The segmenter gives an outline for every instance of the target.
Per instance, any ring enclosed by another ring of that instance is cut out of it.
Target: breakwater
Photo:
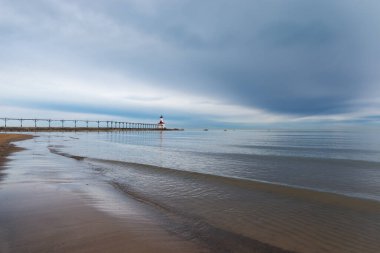
[[[36,119],[14,118],[0,118],[0,131],[21,132],[44,131],[62,131],[66,132],[73,131],[148,131],[177,130],[181,129],[172,129],[162,128],[159,124],[149,123],[140,123],[119,121],[81,120],[55,119]]]

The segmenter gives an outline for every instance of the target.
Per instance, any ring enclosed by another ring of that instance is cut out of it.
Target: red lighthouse
[[[165,124],[162,114],[160,117],[160,120],[158,124],[158,128],[161,129],[165,129]]]

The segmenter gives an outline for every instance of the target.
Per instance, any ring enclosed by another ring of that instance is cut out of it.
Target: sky
[[[224,127],[287,126],[353,124],[363,125],[380,124],[380,2],[375,0],[201,0],[32,0],[0,0],[0,117],[15,117],[118,120],[155,123],[162,113],[170,127]]]

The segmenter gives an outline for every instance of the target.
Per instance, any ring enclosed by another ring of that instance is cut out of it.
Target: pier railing
[[[9,128],[29,128],[42,129],[40,128],[49,129],[54,129],[58,128],[65,129],[110,129],[108,130],[117,129],[124,130],[131,129],[152,130],[159,129],[159,125],[150,123],[140,123],[120,121],[112,121],[79,120],[57,119],[47,119],[25,118],[0,118],[0,128],[6,129]]]

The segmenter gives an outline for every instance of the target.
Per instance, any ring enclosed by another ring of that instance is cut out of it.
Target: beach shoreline
[[[89,204],[92,200],[59,183],[25,179],[18,181],[7,180],[11,177],[14,169],[11,161],[18,158],[15,153],[10,161],[8,156],[13,152],[24,150],[11,143],[32,138],[32,135],[0,134],[1,160],[2,171],[8,176],[0,178],[0,203],[4,203],[0,206],[0,252],[4,253],[21,252],[132,252],[140,253],[159,252],[209,252],[195,243],[187,241],[165,231],[153,218],[148,216],[140,210],[139,204],[131,200],[129,204],[130,209],[137,209],[141,211],[126,213],[126,219],[120,219],[100,210]]]

